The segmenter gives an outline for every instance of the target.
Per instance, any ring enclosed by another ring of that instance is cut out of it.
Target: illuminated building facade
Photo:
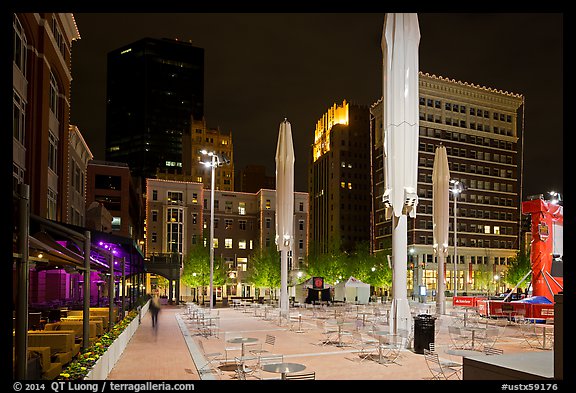
[[[236,296],[252,297],[257,295],[262,296],[247,279],[246,272],[253,254],[258,248],[275,247],[275,190],[262,189],[255,193],[245,193],[230,191],[216,190],[214,200],[214,266],[223,266],[229,277],[237,284],[227,284],[222,287],[216,287],[217,299]],[[185,258],[191,248],[198,244],[208,247],[210,224],[210,205],[211,191],[199,183],[157,179],[147,179],[146,234],[146,256],[176,252]],[[296,192],[294,212],[294,247],[293,254],[289,260],[289,269],[293,271],[300,268],[307,254],[308,236],[308,194]],[[182,287],[179,292],[184,296],[192,296],[191,288]]]
[[[127,163],[131,169],[133,176],[139,180],[137,186],[141,191],[145,185],[145,178],[155,176],[157,171],[165,172],[182,171],[182,134],[191,128],[191,118],[202,119],[204,115],[204,49],[195,47],[189,43],[175,40],[145,38],[113,51],[108,54],[107,77],[106,160]]]
[[[230,191],[234,191],[234,162],[232,136],[231,132],[227,134],[223,133],[217,128],[207,128],[205,119],[200,121],[192,119],[191,127],[184,132],[182,139],[182,152],[183,174],[189,179],[188,181],[203,183],[205,188],[211,188],[211,168],[202,164],[202,162],[209,162],[211,158],[199,152],[205,150],[208,152],[214,152],[229,159],[229,164],[222,166],[215,171],[215,187],[217,190]]]
[[[13,13],[13,46],[12,50],[13,68],[12,78],[13,82],[13,181],[14,191],[19,183],[30,185],[30,213],[48,219],[63,222],[67,222],[69,211],[69,159],[70,134],[69,127],[72,71],[71,64],[71,51],[73,42],[80,38],[73,15],[69,13]]]
[[[311,253],[327,253],[333,250],[349,251],[354,249],[356,242],[370,242],[370,219],[371,203],[370,172],[370,112],[368,107],[356,105],[344,101],[341,105],[334,104],[321,118],[316,125],[309,176],[310,220],[310,235]]]
[[[77,126],[69,125],[69,140],[68,152],[69,156],[68,175],[68,213],[66,222],[78,226],[84,226],[85,221],[86,201],[86,179],[88,162],[93,159],[93,155],[83,138]]]
[[[520,95],[426,74],[420,73],[419,90],[418,206],[416,218],[408,221],[408,247],[410,268],[409,287],[415,281],[427,286],[429,290],[436,288],[437,266],[433,249],[432,174],[436,145],[446,145],[451,179],[460,180],[466,188],[457,198],[457,291],[471,293],[484,289],[489,281],[491,291],[502,291],[504,284],[493,278],[506,271],[509,258],[514,257],[520,246],[521,220],[520,204],[522,197],[523,120],[524,98]],[[391,245],[391,221],[385,220],[385,209],[382,202],[383,187],[382,124],[382,98],[371,107],[371,130],[373,150],[372,174],[374,187],[373,217],[374,221],[372,241],[375,252],[383,251]],[[452,291],[454,287],[454,270],[453,195],[450,193],[449,246],[446,268],[446,289]]]

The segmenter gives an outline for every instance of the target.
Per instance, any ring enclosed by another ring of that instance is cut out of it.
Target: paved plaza
[[[317,323],[320,315],[308,308],[291,308],[291,322],[281,321],[271,308],[270,315],[264,315],[262,309],[248,306],[243,308],[216,308],[210,313],[214,318],[210,326],[203,328],[195,321],[186,306],[163,306],[156,329],[152,327],[150,313],[144,315],[140,326],[134,335],[117,363],[108,376],[108,380],[236,380],[234,358],[241,353],[229,352],[228,361],[215,363],[212,371],[200,370],[208,363],[205,353],[219,353],[225,358],[228,335],[234,334],[258,339],[257,348],[262,345],[272,353],[284,355],[284,362],[305,364],[306,371],[315,371],[317,380],[430,380],[432,375],[428,368],[424,355],[415,353],[413,334],[409,336],[409,346],[401,349],[398,357],[392,362],[379,363],[377,358],[361,359],[350,335],[343,335],[341,345],[333,343],[322,345],[323,334]],[[517,325],[501,320],[486,320],[481,318],[480,322],[499,328],[494,346],[503,350],[505,354],[518,353],[550,352],[551,350],[537,348],[529,344]],[[444,358],[462,362],[462,357],[447,354],[446,350],[452,343],[447,326],[461,324],[461,319],[449,305],[445,314],[435,320],[435,337],[436,351]],[[349,321],[348,330],[367,334],[374,328],[369,318],[363,323],[364,316],[358,313],[364,307],[346,306]],[[414,315],[433,312],[435,305],[413,303]],[[323,309],[325,315],[338,312],[345,306],[330,306]],[[264,345],[267,333],[276,337],[273,348]],[[273,373],[261,372],[260,376],[275,377]],[[256,378],[248,375],[248,380]]]

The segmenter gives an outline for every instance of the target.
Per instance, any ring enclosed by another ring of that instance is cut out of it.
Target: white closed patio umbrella
[[[383,104],[384,178],[385,186],[383,201],[386,207],[387,218],[392,217],[392,257],[393,263],[392,304],[390,330],[395,333],[398,329],[410,330],[411,316],[407,295],[407,216],[415,217],[418,200],[417,193],[418,135],[419,122],[418,83],[418,51],[420,36],[417,13],[387,13],[385,17],[382,40],[383,64]]]
[[[288,298],[288,253],[292,248],[293,244],[294,185],[294,164],[295,160],[291,129],[291,125],[285,118],[281,125],[280,123],[275,162],[276,160],[276,241],[277,247],[281,255],[281,276],[280,299],[280,307],[281,315],[287,318],[289,305]]]
[[[445,315],[445,259],[448,252],[449,211],[449,185],[450,175],[446,149],[442,144],[436,148],[434,161],[432,178],[433,188],[433,225],[434,249],[438,259],[436,309],[438,314]]]

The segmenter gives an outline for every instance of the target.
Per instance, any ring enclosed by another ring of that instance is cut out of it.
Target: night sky
[[[106,57],[108,52],[145,37],[179,39],[205,49],[205,114],[208,126],[233,133],[235,169],[243,169],[248,163],[265,165],[269,176],[275,175],[275,154],[279,125],[286,116],[292,127],[295,156],[295,191],[307,191],[308,166],[316,121],[335,103],[340,105],[344,99],[354,104],[371,105],[382,96],[382,61],[381,42],[384,13],[207,14],[125,13],[74,13],[81,39],[74,42],[72,50],[72,75],[71,122],[78,126],[96,159],[104,160],[106,79]],[[465,14],[419,13],[420,40],[419,53],[420,71],[456,80],[525,95],[525,140],[524,197],[552,190],[563,192],[563,15],[558,13],[529,13]]]

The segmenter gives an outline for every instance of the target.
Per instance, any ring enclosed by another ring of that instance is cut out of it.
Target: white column
[[[407,296],[407,216],[403,214],[398,217],[392,216],[393,223],[392,234],[392,255],[393,269],[392,298],[390,331],[394,333],[399,329],[409,330],[411,325],[411,316],[409,304]]]

